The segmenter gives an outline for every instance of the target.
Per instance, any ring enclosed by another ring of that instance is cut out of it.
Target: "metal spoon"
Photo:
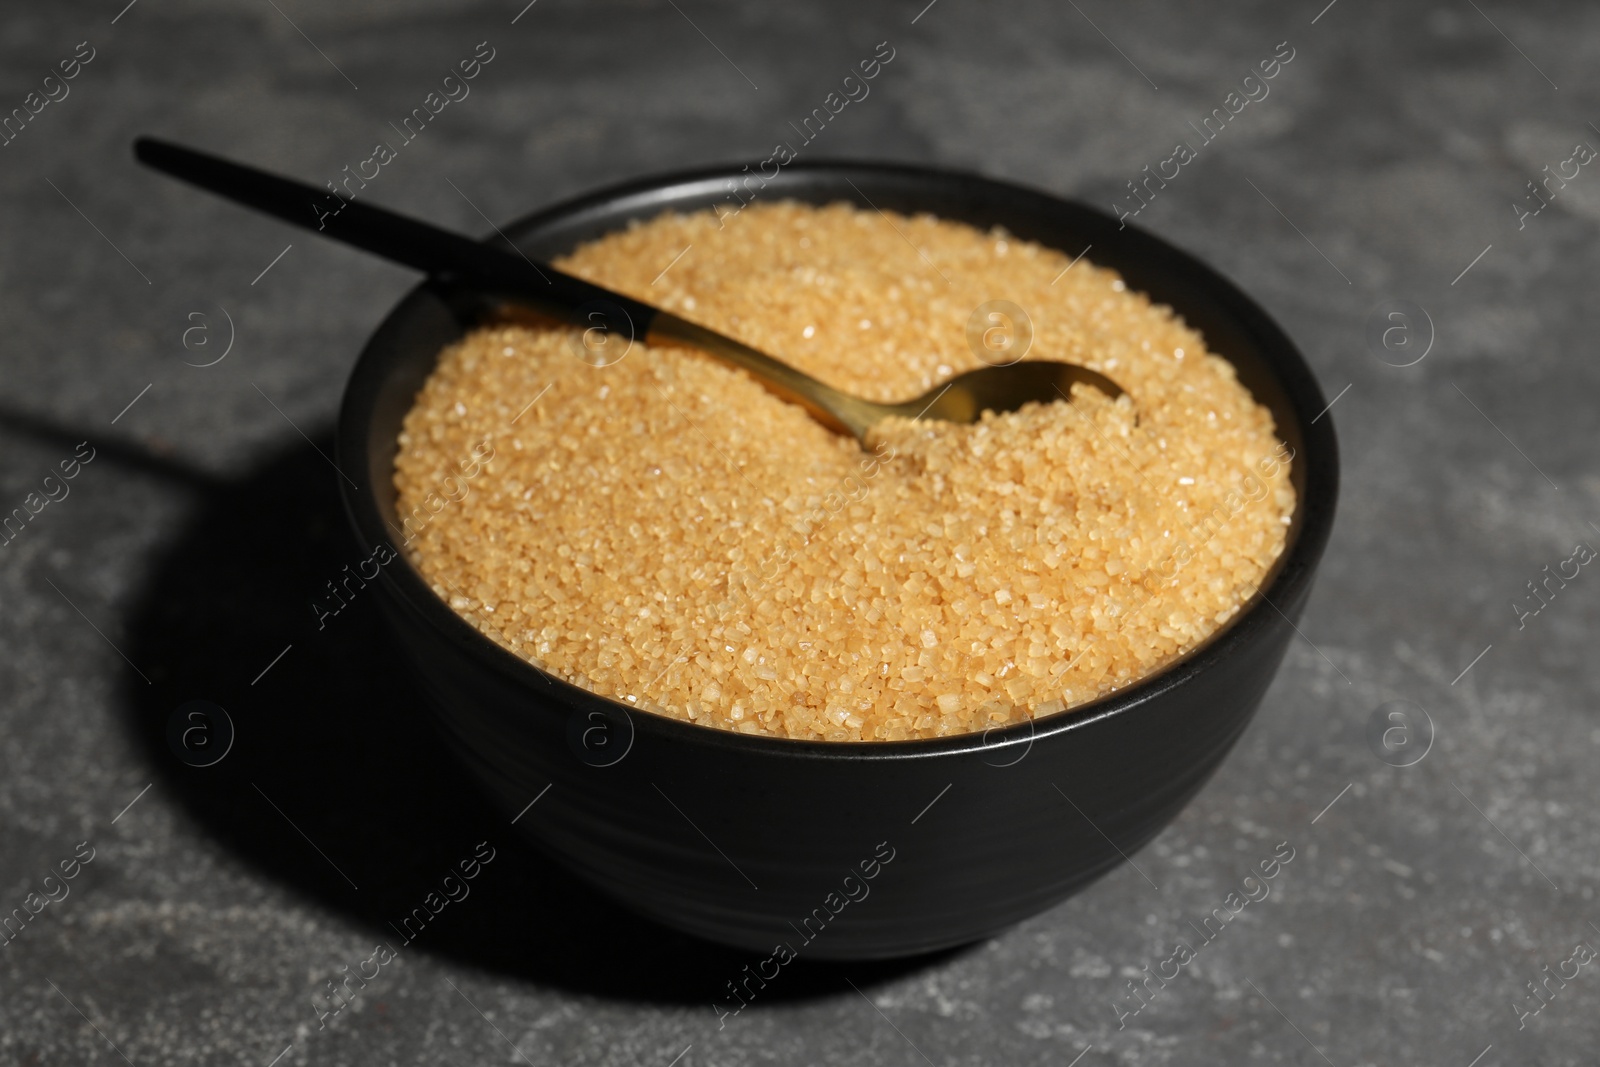
[[[779,397],[802,406],[824,425],[863,441],[869,428],[887,416],[928,417],[958,423],[975,423],[985,410],[1008,413],[1030,402],[1051,402],[1070,398],[1071,385],[1083,382],[1116,399],[1124,391],[1107,377],[1083,367],[1060,362],[1024,361],[970,370],[919,397],[899,403],[876,403],[838,390],[743,343],[666,311],[559,271],[553,267],[395,213],[182,146],[150,138],[135,141],[135,156],[144,164],[246,206],[456,284],[523,304],[550,316],[601,332],[600,342],[616,333],[627,342],[681,342],[748,372]]]

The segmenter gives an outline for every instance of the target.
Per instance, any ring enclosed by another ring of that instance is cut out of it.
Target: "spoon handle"
[[[667,310],[660,310],[649,331],[648,340],[684,343],[725,363],[751,373],[763,386],[783,400],[799,405],[825,426],[862,440],[868,428],[891,412],[890,408],[843,392],[747,344],[680,317]]]
[[[859,437],[889,409],[841,392],[741,342],[663,310],[567,274],[516,251],[507,251],[372,205],[169,142],[141,137],[135,141],[135,157],[145,165],[281,220],[429,274],[444,282],[515,301],[551,316],[589,329],[620,330],[628,341],[669,341],[687,344],[753,374],[777,395],[801,405],[826,425]]]
[[[509,296],[555,318],[586,326],[594,326],[595,303],[620,306],[631,323],[631,337],[644,339],[659,312],[654,307],[560,271],[517,252],[507,251],[393,212],[189,148],[143,136],[135,141],[135,157],[147,166],[274,217],[450,282]]]

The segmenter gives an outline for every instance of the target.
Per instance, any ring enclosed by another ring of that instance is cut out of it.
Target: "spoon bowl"
[[[901,413],[906,409],[916,409],[911,417],[929,417],[957,423],[977,422],[985,410],[1001,413],[1017,410],[1028,403],[1048,403],[1071,399],[1071,388],[1076,383],[1098,389],[1112,399],[1120,397],[1124,392],[1115,382],[1100,373],[1078,365],[1055,361],[1021,361],[1011,364],[980,367],[958,375],[915,400],[893,406]]]

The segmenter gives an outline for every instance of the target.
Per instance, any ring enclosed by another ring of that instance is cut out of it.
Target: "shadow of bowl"
[[[311,601],[329,599],[326,584],[361,557],[339,508],[336,473],[316,450],[299,444],[235,482],[212,482],[172,465],[165,472],[200,490],[195,516],[157,558],[126,619],[129,656],[151,680],[129,676],[126,725],[161,774],[161,787],[210,836],[265,876],[367,927],[372,940],[570,991],[664,1003],[712,1003],[755,957],[667,929],[615,904],[528,845],[442,747],[401,655],[369,602],[356,596],[338,614],[319,619]],[[839,968],[801,960],[761,994],[769,1003],[850,991]],[[860,986],[924,966],[924,959],[852,966],[848,977]],[[472,880],[460,877],[459,862],[493,851]],[[129,454],[122,459],[158,471],[163,461]],[[195,700],[220,709],[194,718]]]

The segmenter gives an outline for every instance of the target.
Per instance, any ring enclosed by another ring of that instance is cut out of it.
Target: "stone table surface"
[[[1573,961],[1600,940],[1600,731],[1591,633],[1600,616],[1600,579],[1582,569],[1543,604],[1527,587],[1600,536],[1600,469],[1594,453],[1600,176],[1582,164],[1596,143],[1600,9],[1573,2],[1157,4],[932,2],[737,5],[708,0],[496,3],[101,0],[12,6],[0,29],[0,109],[24,108],[0,154],[0,509],[22,506],[62,461],[94,456],[0,553],[0,916],[61,891],[0,948],[0,1062],[20,1064],[1062,1064],[1593,1064],[1600,1027],[1600,972]],[[409,274],[205,198],[131,165],[129,140],[150,131],[322,181],[355,164],[483,41],[494,55],[470,89],[384,168],[373,198],[472,232],[603,183],[709,161],[760,159],[884,40],[896,58],[808,152],[968,167],[1112,209],[1140,178],[1277,51],[1293,58],[1133,220],[1214,264],[1262,302],[1306,351],[1334,405],[1346,471],[1338,525],[1298,637],[1253,726],[1203,793],[1149,847],[1078,896],[985,943],[929,961],[838,970],[817,965],[719,1031],[711,1001],[745,960],[618,912],[520,844],[438,749],[363,603],[320,639],[306,637],[307,597],[349,557],[325,449],[343,381],[367,332],[408,285]],[[386,925],[483,839],[498,849],[473,895],[399,955],[344,1013],[318,1020],[316,993],[370,956]],[[1285,841],[1296,857],[1255,903],[1136,1015],[1126,988]],[[184,766],[163,739],[173,710],[197,697],[218,702],[253,727],[214,769]],[[1410,713],[1415,764],[1393,767],[1368,740],[1369,719],[1395,701]],[[78,55],[74,79],[45,80]]]

